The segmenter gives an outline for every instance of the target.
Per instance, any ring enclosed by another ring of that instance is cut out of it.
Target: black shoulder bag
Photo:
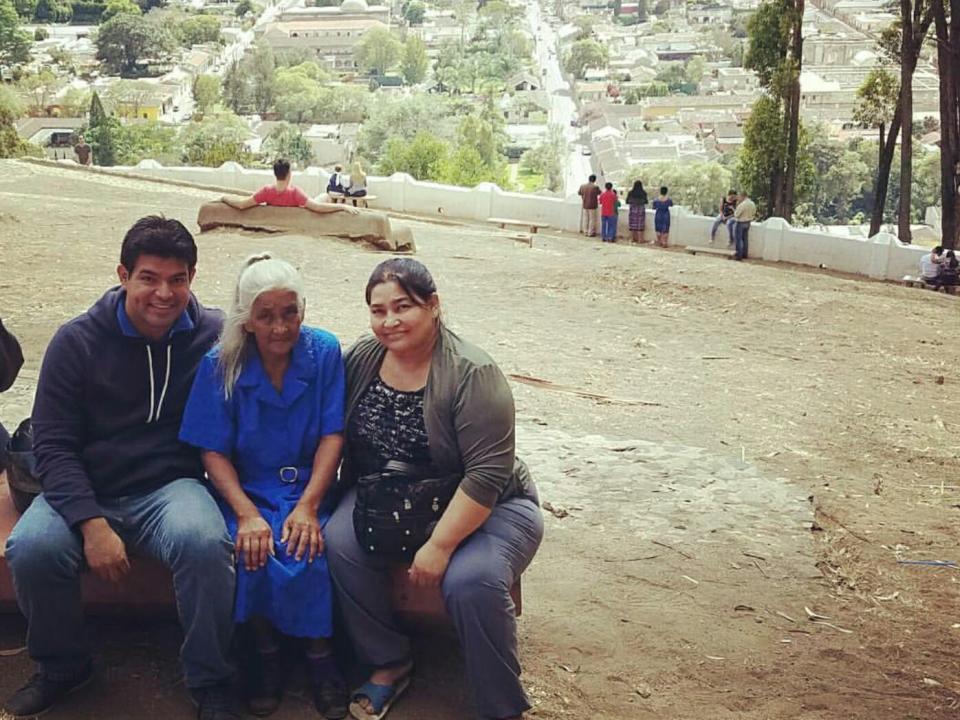
[[[429,538],[463,478],[459,475],[436,477],[433,468],[392,460],[386,463],[381,471],[360,477],[357,482],[357,499],[353,514],[354,531],[359,543],[366,553],[392,555],[402,559],[411,559],[416,552]]]

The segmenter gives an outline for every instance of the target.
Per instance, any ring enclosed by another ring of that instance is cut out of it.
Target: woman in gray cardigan
[[[346,627],[360,661],[375,668],[368,682],[354,693],[350,713],[360,720],[382,717],[409,682],[412,666],[409,640],[396,625],[390,599],[389,571],[397,556],[360,544],[354,523],[358,478],[375,477],[391,459],[430,469],[433,477],[452,477],[456,489],[426,542],[415,552],[408,574],[419,586],[440,586],[464,649],[468,674],[480,716],[494,720],[520,718],[531,705],[521,685],[514,608],[509,589],[530,563],[542,539],[543,521],[535,489],[525,465],[515,457],[515,414],[512,393],[502,372],[486,353],[444,328],[435,283],[426,268],[414,259],[400,258],[382,262],[374,271],[365,290],[374,336],[360,339],[345,355],[347,376],[346,437],[341,483],[348,489],[327,526],[325,536],[328,561]]]

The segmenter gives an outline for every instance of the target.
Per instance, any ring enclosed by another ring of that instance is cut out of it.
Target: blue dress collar
[[[298,340],[292,351],[291,362],[284,375],[282,391],[277,392],[266,373],[253,339],[248,339],[248,349],[243,368],[237,380],[239,386],[254,388],[254,394],[259,400],[278,407],[289,407],[302,395],[309,386],[311,380],[317,376],[317,359],[311,351],[307,336],[308,328],[302,326]]]

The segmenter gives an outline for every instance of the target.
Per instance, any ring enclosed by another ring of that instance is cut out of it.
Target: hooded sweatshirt
[[[60,328],[48,347],[42,365],[32,417],[38,473],[46,500],[73,527],[85,520],[103,516],[98,499],[147,493],[182,477],[203,477],[198,450],[178,441],[178,435],[183,411],[199,362],[216,341],[223,322],[222,312],[204,308],[192,294],[186,310],[165,339],[152,342],[135,331],[122,307],[126,294],[119,286],[108,291],[91,309]]]

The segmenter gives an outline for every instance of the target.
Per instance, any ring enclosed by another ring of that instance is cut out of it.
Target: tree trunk
[[[960,56],[960,0],[951,0],[951,15],[948,22],[943,0],[935,0],[934,13],[936,27],[940,98],[941,151],[940,156],[941,178],[941,243],[943,247],[952,249],[956,248],[960,207],[957,195],[957,163],[960,158],[960,76],[956,64]]]
[[[892,118],[886,140],[881,142],[881,149],[874,191],[874,199],[869,236],[877,234],[882,226],[888,190],[890,173],[900,127],[899,109]]]
[[[802,68],[802,55],[803,43],[802,30],[805,5],[804,0],[796,0],[795,13],[791,54],[796,66],[794,70],[796,74],[790,87],[791,100],[789,104],[789,127],[786,162],[786,173],[784,182],[783,217],[789,221],[793,213],[799,139],[800,105],[801,98],[800,75]]]
[[[912,242],[910,226],[912,171],[912,124],[913,116],[912,79],[916,64],[916,58],[912,0],[901,0],[901,13],[902,27],[901,50],[900,116],[902,128],[900,192],[898,214],[898,235],[901,242],[908,244]]]

